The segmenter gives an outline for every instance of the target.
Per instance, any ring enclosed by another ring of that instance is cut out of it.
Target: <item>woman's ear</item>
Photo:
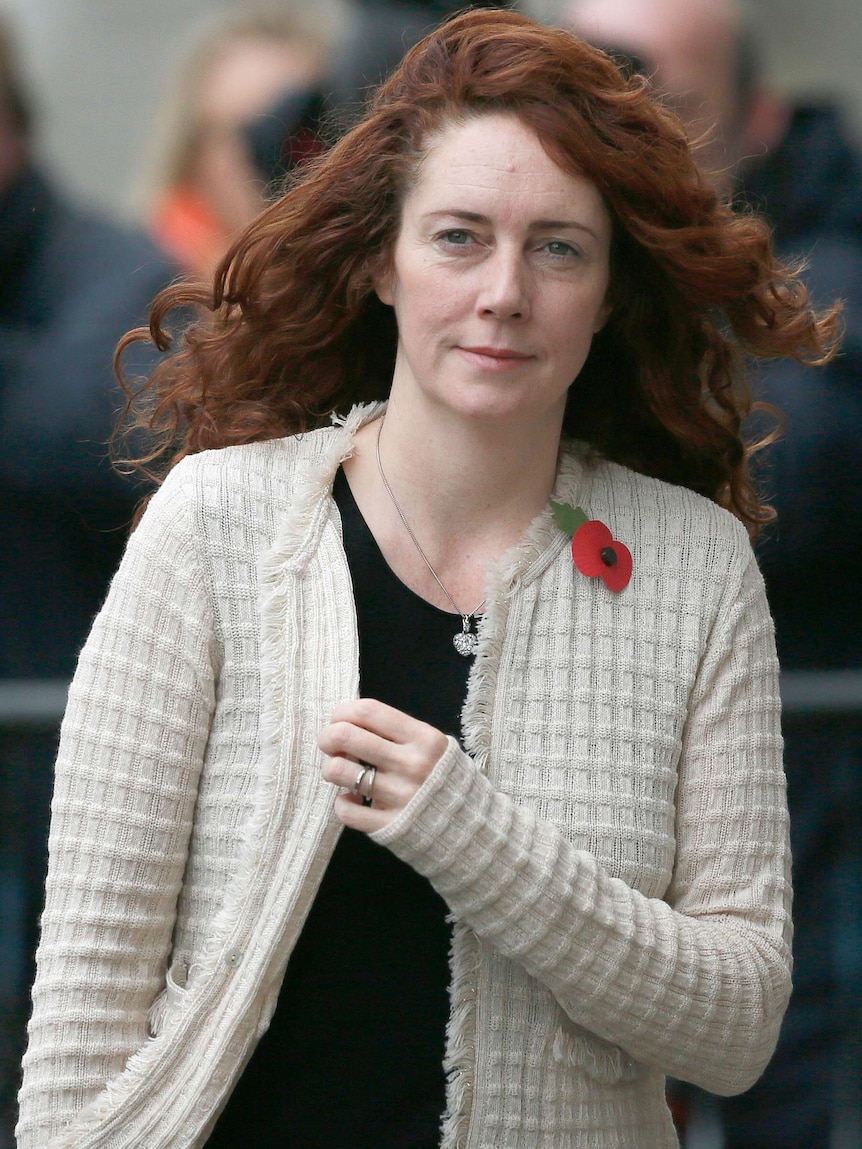
[[[390,258],[386,255],[379,255],[371,265],[370,272],[371,281],[375,292],[382,303],[389,306],[394,304],[394,271]]]
[[[613,309],[613,305],[610,296],[610,292],[608,292],[600,308],[596,318],[593,330],[594,335],[599,333],[603,328],[609,319]]]

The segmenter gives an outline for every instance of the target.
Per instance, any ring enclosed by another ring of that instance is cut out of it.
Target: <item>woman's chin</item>
[[[553,424],[561,429],[564,406],[564,402],[550,407],[541,408],[532,396],[501,393],[499,389],[484,387],[466,390],[456,397],[448,398],[443,404],[453,416],[463,419],[466,424],[481,425],[502,429],[508,426],[522,430],[526,427],[541,423]]]

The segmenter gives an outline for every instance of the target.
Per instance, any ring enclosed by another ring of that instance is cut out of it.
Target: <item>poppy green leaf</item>
[[[569,536],[573,536],[581,526],[588,521],[588,517],[582,508],[550,500],[550,505],[552,509],[555,522],[561,530]]]

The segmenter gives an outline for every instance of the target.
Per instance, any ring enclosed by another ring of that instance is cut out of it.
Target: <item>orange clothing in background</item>
[[[150,231],[156,242],[186,273],[203,278],[209,278],[229,245],[231,237],[210,207],[191,189],[181,185],[166,194],[158,204],[150,222]]]

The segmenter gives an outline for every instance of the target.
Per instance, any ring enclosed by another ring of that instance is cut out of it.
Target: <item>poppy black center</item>
[[[600,551],[600,556],[605,565],[611,567],[617,563],[617,554],[615,550],[612,546],[606,546]]]

